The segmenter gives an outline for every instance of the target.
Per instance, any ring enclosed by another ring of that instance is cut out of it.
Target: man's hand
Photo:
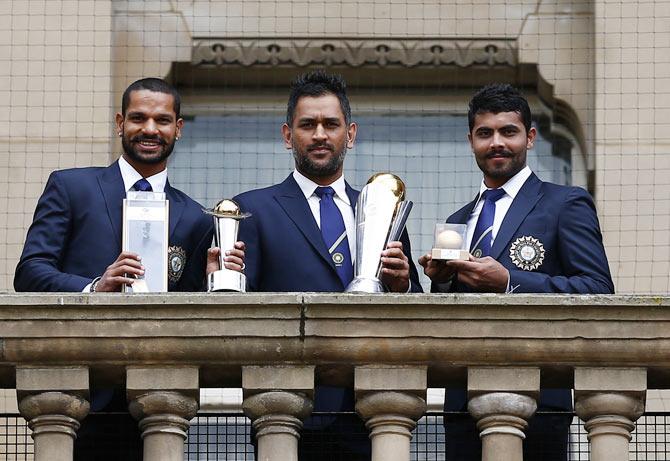
[[[134,276],[140,276],[144,275],[144,268],[141,263],[141,259],[138,254],[124,251],[117,258],[115,262],[108,266],[105,272],[101,277],[95,287],[95,292],[119,292],[124,284],[132,285],[135,280]]]
[[[453,260],[446,264],[457,271],[459,282],[468,285],[473,289],[480,292],[498,292],[502,293],[506,292],[509,280],[509,271],[496,260],[489,256],[481,258],[476,258],[471,255],[469,261]]]
[[[225,268],[236,271],[241,272],[244,270],[245,249],[246,249],[244,242],[239,241],[234,244],[234,249],[228,250],[224,259]],[[220,248],[216,247],[213,247],[208,250],[206,272],[207,275],[213,272],[220,270],[219,260]]]
[[[388,244],[386,249],[381,254],[381,270],[380,279],[389,289],[392,292],[406,293],[410,287],[409,274],[409,265],[408,258],[404,255],[401,242],[397,241],[393,241]]]
[[[435,283],[446,283],[451,280],[455,273],[455,269],[442,260],[433,260],[431,254],[425,254],[419,258],[418,262],[424,269],[424,274],[430,278]]]

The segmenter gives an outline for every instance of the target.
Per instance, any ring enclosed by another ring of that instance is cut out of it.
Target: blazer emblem
[[[545,252],[543,244],[537,239],[531,236],[523,236],[516,239],[512,244],[510,248],[510,257],[513,263],[519,268],[523,270],[530,271],[534,270],[540,267],[544,260]]]
[[[186,258],[186,253],[184,249],[178,246],[170,246],[168,249],[168,277],[169,281],[173,283],[177,283],[181,277],[185,266]]]

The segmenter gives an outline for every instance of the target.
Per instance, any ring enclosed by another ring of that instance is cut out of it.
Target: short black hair
[[[300,98],[306,96],[314,97],[329,94],[335,95],[339,100],[341,109],[347,124],[351,123],[351,111],[349,101],[346,92],[346,84],[342,76],[334,74],[328,74],[323,70],[319,69],[299,75],[292,83],[287,108],[286,122],[290,127],[294,117],[295,109]]]
[[[127,87],[122,96],[122,115],[125,115],[130,102],[130,96],[132,92],[144,90],[172,95],[174,100],[173,107],[177,119],[180,119],[180,111],[181,99],[179,94],[175,88],[164,80],[159,78],[144,78],[134,82]]]
[[[469,103],[468,119],[470,133],[474,126],[474,122],[476,114],[489,113],[497,114],[503,112],[516,112],[520,115],[527,132],[531,129],[532,117],[528,103],[525,97],[515,88],[511,84],[494,83],[485,86],[475,93]]]

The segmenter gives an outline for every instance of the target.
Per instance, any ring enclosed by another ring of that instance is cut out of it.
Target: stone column
[[[646,393],[646,368],[576,368],[575,373],[575,409],[578,416],[584,421],[591,447],[590,460],[595,461],[623,461],[629,459],[629,445],[631,434],[635,427],[634,423],[644,412]]]
[[[364,366],[355,368],[356,411],[366,422],[366,426],[370,431],[372,447],[372,461],[410,461],[410,443],[416,422],[424,413],[426,409],[427,369],[422,367]]]
[[[538,368],[518,368],[472,367],[468,369],[468,411],[476,419],[482,442],[482,461],[523,461],[523,441],[528,420],[534,413],[537,407],[536,400],[539,396],[540,382],[540,372]]]
[[[303,420],[312,413],[314,390],[314,367],[272,366],[267,367],[249,366],[242,369],[242,384],[244,397],[243,406],[244,413],[252,420],[258,444],[258,461],[298,461],[298,441]]]
[[[34,455],[36,461],[72,461],[74,440],[81,421],[88,413],[90,405],[88,401],[89,387],[88,367],[56,367],[46,368],[16,367],[16,383],[19,411],[28,422],[34,441]]]
[[[189,422],[197,413],[199,398],[198,367],[128,367],[127,372],[127,396],[131,415],[138,420],[143,442],[144,461],[182,461]]]

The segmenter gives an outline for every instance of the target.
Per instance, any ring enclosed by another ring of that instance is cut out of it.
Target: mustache
[[[486,157],[488,159],[501,156],[504,157],[512,157],[513,155],[512,151],[506,150],[502,150],[504,151],[491,151],[487,152]]]
[[[151,141],[159,143],[160,145],[164,145],[166,144],[165,140],[158,136],[153,136],[139,135],[132,138],[131,137],[131,142],[136,142]]]
[[[311,150],[321,149],[325,148],[331,151],[334,151],[334,147],[332,144],[326,143],[315,143],[313,144],[312,144],[307,147],[307,151],[313,151]]]

